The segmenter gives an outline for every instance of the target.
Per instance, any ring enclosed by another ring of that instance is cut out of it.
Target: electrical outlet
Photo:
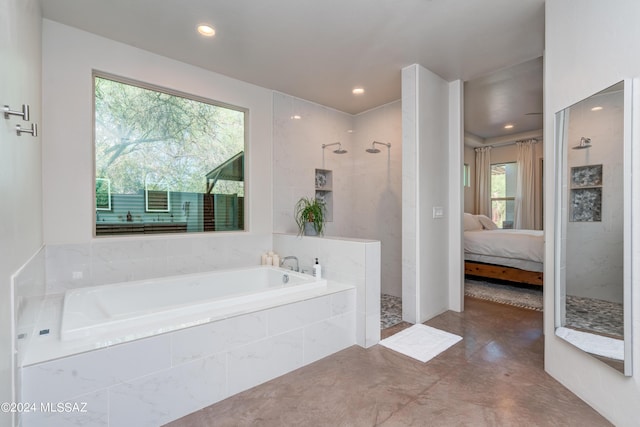
[[[83,278],[83,272],[79,271],[74,271],[76,272],[72,272],[72,279],[75,280],[79,280]]]

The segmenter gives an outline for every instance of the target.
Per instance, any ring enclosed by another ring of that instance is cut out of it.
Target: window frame
[[[490,191],[490,202],[492,218],[493,221],[493,201],[504,201],[506,207],[506,202],[513,201],[515,205],[516,196],[497,197],[493,197]],[[492,171],[494,166],[501,165],[514,165],[517,167],[517,161],[509,161],[505,162],[490,163],[490,176],[492,180],[493,175]],[[500,224],[499,228],[503,228],[504,221]],[[490,188],[492,183],[490,179]],[[517,168],[515,173],[517,174]],[[515,211],[514,214],[515,216]]]
[[[221,232],[225,233],[234,232],[249,232],[250,221],[249,216],[250,172],[248,168],[250,157],[250,134],[249,130],[250,114],[250,108],[242,107],[175,89],[99,70],[93,69],[91,74],[92,104],[92,176],[93,184],[91,213],[95,218],[98,211],[107,211],[103,209],[98,209],[96,205],[96,179],[106,179],[96,177],[96,78],[110,80],[115,82],[161,93],[172,96],[180,97],[218,107],[232,110],[242,113],[244,126],[243,133],[244,168],[242,212],[243,222],[243,228],[236,230],[204,230],[178,233],[184,235]],[[110,235],[97,235],[97,220],[93,219],[92,224],[92,234],[94,238],[109,237],[120,237],[124,238],[137,236],[136,234]],[[170,213],[170,190],[167,190],[167,198],[169,205],[169,209],[165,211],[147,211],[148,201],[146,183],[145,181],[144,201],[145,211],[150,213],[157,212]],[[111,184],[109,179],[109,211],[113,210],[110,188]]]

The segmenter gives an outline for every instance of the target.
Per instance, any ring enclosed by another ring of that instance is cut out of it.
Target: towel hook
[[[4,105],[3,112],[4,110],[4,117],[5,119],[9,119],[11,114],[12,115],[20,116],[22,117],[24,121],[29,121],[30,116],[29,111],[29,107],[27,104],[23,104],[22,107],[22,111],[12,111],[8,105]]]
[[[37,137],[37,125],[34,123],[31,124],[31,129],[23,129],[20,124],[16,125],[16,133],[19,137],[23,133],[28,133],[32,135],[33,137]]]

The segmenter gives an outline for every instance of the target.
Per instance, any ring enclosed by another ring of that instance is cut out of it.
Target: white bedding
[[[496,229],[498,230],[464,231],[464,243],[465,259],[470,260],[492,259],[494,264],[510,266],[522,265],[524,260],[526,265],[539,265],[540,268],[525,268],[534,271],[542,271],[541,267],[544,260],[544,242],[543,231],[537,230]]]

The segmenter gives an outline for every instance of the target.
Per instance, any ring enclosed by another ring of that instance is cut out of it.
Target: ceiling
[[[464,94],[465,98],[464,107],[465,129],[468,141],[469,133],[476,144],[471,145],[491,144],[495,142],[505,141],[505,137],[509,135],[521,135],[543,129],[543,59],[540,57],[535,59],[465,82]],[[506,125],[514,126],[509,129],[505,129]]]
[[[516,97],[506,94],[508,87],[521,88],[518,84],[489,76],[493,71],[506,69],[542,56],[544,43],[544,0],[331,0],[317,1],[283,0],[260,1],[252,0],[42,0],[43,17],[241,80],[355,114],[401,98],[401,68],[415,63],[420,64],[449,81],[459,80],[479,82],[467,85],[474,97],[487,96],[484,100],[471,102],[485,111],[466,111],[472,119],[466,130],[486,139],[502,121],[510,121],[509,113],[541,112],[541,90],[533,96],[540,99],[539,109],[529,104],[515,110],[510,104],[530,97],[528,91]],[[196,25],[207,22],[217,30],[214,38],[205,38],[196,33]],[[357,96],[352,94],[353,87],[363,87],[366,93]],[[501,82],[502,89],[490,90],[487,85]]]

